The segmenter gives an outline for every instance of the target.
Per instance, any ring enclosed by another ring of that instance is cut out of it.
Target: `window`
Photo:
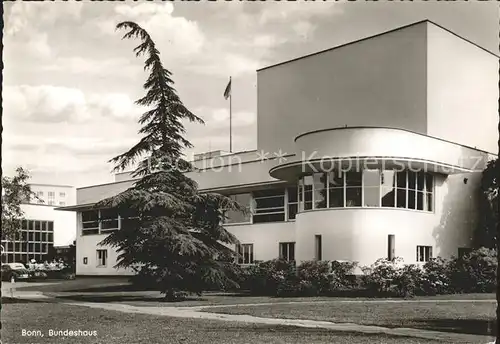
[[[315,235],[315,260],[321,261],[322,259],[322,236],[320,235]]]
[[[429,262],[432,257],[432,246],[417,246],[417,262]]]
[[[65,192],[60,192],[59,195],[59,197],[63,198],[67,197],[66,196]]]
[[[313,207],[313,185],[314,181],[312,176],[306,176],[303,178],[302,189],[302,193],[303,197],[302,204],[302,210],[311,210]]]
[[[105,250],[97,250],[97,267],[106,267],[107,261],[107,250],[103,249]]]
[[[288,211],[287,216],[288,216],[287,220],[294,220],[298,211],[298,188],[296,187],[290,187],[288,188],[287,189],[287,198],[288,204],[287,202]]]
[[[55,192],[50,192],[49,190],[48,195],[48,204],[50,205],[54,205],[55,203]]]
[[[285,242],[283,243],[279,243],[279,258],[288,261],[294,261],[295,259],[295,242]]]
[[[99,214],[97,210],[92,210],[90,211],[83,211],[82,214],[82,235],[94,234],[98,234],[99,232]]]
[[[238,246],[238,264],[253,264],[254,262],[253,248],[253,244],[243,244]]]
[[[254,204],[253,209],[253,223],[274,222],[285,221],[285,189],[271,189],[269,190],[264,190],[253,192],[253,200]]]
[[[47,222],[45,221],[41,221],[41,229],[42,231],[46,231],[47,229]]]
[[[101,224],[101,231],[110,231],[114,230],[119,229],[119,216],[117,211],[113,209],[102,209],[99,211]]]
[[[361,194],[362,188],[361,190],[362,180],[362,172],[346,172],[345,176],[346,180],[346,207],[359,207],[362,205]]]
[[[396,173],[393,171],[382,171],[380,175],[381,187],[381,207],[395,207],[396,192],[395,185],[396,181],[395,179]]]
[[[242,212],[238,211],[233,211],[231,210],[226,212],[226,217],[225,222],[226,224],[241,223],[251,223],[251,216],[250,212],[246,213],[246,214]],[[250,208],[251,194],[247,193],[231,195],[229,197],[234,201],[245,207]]]
[[[315,209],[321,209],[327,207],[327,173],[315,173],[313,176],[313,188],[314,186],[313,197],[314,198],[313,207]]]
[[[329,191],[329,207],[331,208],[344,207],[344,197],[345,199],[344,190],[345,187],[344,182],[344,173],[340,172],[335,172],[329,173],[328,183]]]
[[[59,204],[61,206],[65,206],[65,202],[64,201],[60,201]]]
[[[88,257],[83,257],[83,264],[86,265],[87,265],[88,261]]]
[[[381,179],[379,170],[365,170],[363,174],[363,206],[368,207],[380,207],[380,187]]]
[[[49,232],[53,232],[54,227],[54,223],[51,221],[49,221],[48,224],[48,230]]]

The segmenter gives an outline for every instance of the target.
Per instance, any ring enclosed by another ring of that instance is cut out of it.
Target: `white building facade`
[[[496,150],[498,82],[497,76],[498,56],[429,21],[423,21],[382,34],[263,69],[258,71],[258,117],[257,150],[223,155],[211,154],[200,156],[193,162],[199,171],[190,173],[202,191],[218,192],[230,196],[251,209],[249,214],[228,214],[227,227],[239,240],[240,264],[247,264],[279,257],[296,260],[338,260],[355,261],[362,265],[370,265],[380,258],[399,256],[407,263],[422,263],[436,256],[448,258],[471,246],[471,239],[478,220],[478,189],[482,171]],[[64,209],[77,212],[77,275],[105,275],[130,274],[130,271],[115,269],[117,254],[114,249],[98,246],[106,234],[121,227],[119,215],[107,210],[97,212],[90,209],[96,202],[125,190],[134,184],[129,173],[120,173],[114,183],[77,189],[76,206]]]
[[[2,245],[4,252],[2,259],[2,263],[20,262],[25,263],[29,260],[34,259],[39,262],[43,262],[53,247],[57,247],[71,245],[76,240],[77,217],[76,213],[55,211],[56,207],[76,204],[76,189],[72,186],[44,184],[30,184],[32,192],[38,196],[21,205],[25,220],[22,223],[21,230],[18,236],[15,240],[9,241],[3,240]]]

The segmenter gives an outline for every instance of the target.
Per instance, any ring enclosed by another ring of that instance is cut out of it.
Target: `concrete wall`
[[[294,151],[293,140],[295,136],[308,131],[333,127],[354,126],[384,126],[408,129],[416,132],[425,133],[427,129],[426,118],[426,22],[357,42],[318,54],[266,69],[258,71],[258,136],[257,149],[274,153],[281,149],[286,152]]]
[[[77,237],[76,260],[76,275],[131,275],[133,274],[131,270],[119,269],[115,269],[114,266],[116,264],[118,255],[115,249],[110,247],[103,247],[98,245],[107,235],[91,235],[81,236],[79,232]],[[106,267],[97,267],[97,249],[108,249],[108,261]],[[87,264],[83,264],[84,257],[87,257]]]
[[[498,150],[497,142],[498,136],[497,128],[498,118],[498,57],[430,23],[428,29],[427,70],[427,130],[429,135],[438,137],[494,153]]]
[[[54,246],[64,246],[73,244],[76,237],[76,227],[77,229],[76,213],[72,212],[67,212],[54,210],[54,206],[25,204],[20,206],[25,214],[25,218],[29,220],[41,220],[54,221]]]
[[[228,231],[235,235],[242,244],[253,244],[254,254],[254,260],[269,260],[278,258],[279,254],[279,242],[295,242],[295,222],[291,221],[292,222],[282,222],[268,223],[249,225],[230,225],[226,227]]]

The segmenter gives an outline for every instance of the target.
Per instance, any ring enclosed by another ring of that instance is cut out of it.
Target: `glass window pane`
[[[407,199],[406,201],[407,194],[406,189],[399,189],[398,187],[397,191],[396,200],[396,204],[398,208],[406,208],[407,206]]]
[[[431,193],[426,193],[426,210],[429,211],[433,211],[433,194]]]
[[[35,241],[40,241],[40,239],[41,233],[39,232],[35,232]]]
[[[347,187],[346,190],[346,207],[357,207],[361,206],[361,187]]]
[[[326,192],[327,174],[323,173],[316,173],[313,175],[314,189],[314,207],[315,209],[319,209],[326,208],[326,203],[327,199],[326,196]]]
[[[92,210],[90,211],[86,211],[82,212],[82,221],[85,222],[98,221],[98,211],[96,210]]]
[[[245,213],[238,211],[231,211],[226,211],[227,220],[226,218],[225,223],[246,223],[250,222],[250,216],[251,216],[249,212]],[[249,210],[250,209],[251,195],[250,193],[231,195],[230,198]]]
[[[405,188],[407,187],[406,180],[406,171],[399,171],[401,172],[397,172],[396,175],[397,187],[400,188]]]
[[[424,210],[424,204],[423,206],[424,200],[424,193],[422,192],[417,192],[417,210]]]
[[[285,221],[285,214],[283,213],[276,213],[272,214],[254,214],[253,219],[253,223],[259,223],[274,222],[278,222]]]
[[[39,221],[35,221],[35,229],[36,231],[40,231],[41,229],[41,222]]]
[[[416,187],[416,179],[417,175],[416,172],[408,171],[408,188],[411,189],[415,189]]]
[[[416,209],[416,192],[413,190],[408,190],[408,209]]]
[[[53,233],[48,233],[48,242],[53,243]]]
[[[27,229],[31,230],[34,230],[35,226],[35,221],[31,220],[33,221],[29,221],[28,226],[30,227]]]
[[[426,188],[427,192],[429,192],[433,191],[433,175],[426,173]]]
[[[424,189],[425,173],[423,172],[418,172],[417,177],[417,190],[421,191],[425,190]]]
[[[303,189],[304,195],[304,210],[308,210],[312,209],[313,202],[312,198],[313,182],[313,177],[311,176],[305,176],[303,180],[304,185],[303,183],[304,191]]]
[[[47,225],[46,221],[41,221],[41,229],[42,231],[46,231],[47,229]]]
[[[363,182],[364,202],[363,206],[372,207],[380,207],[380,170],[363,170]]]
[[[49,233],[43,232],[41,234],[41,241],[47,241],[47,234]]]
[[[347,172],[346,175],[346,186],[349,187],[361,187],[362,183],[362,173],[360,172]]]
[[[395,205],[395,188],[392,186],[382,186],[381,189],[381,201],[382,207],[394,207]]]
[[[288,219],[291,220],[296,218],[296,215],[298,211],[298,204],[289,204],[288,207]]]
[[[48,224],[48,231],[52,232],[53,231],[53,227],[54,223],[51,221],[49,221]]]

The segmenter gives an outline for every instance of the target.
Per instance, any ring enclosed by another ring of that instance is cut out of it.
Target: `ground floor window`
[[[240,244],[242,245],[238,245],[238,264],[253,264],[254,262],[253,244]]]
[[[322,260],[322,236],[320,235],[315,235],[315,260],[320,261]]]
[[[294,261],[295,259],[295,242],[282,242],[284,243],[279,243],[279,258],[288,261]]]
[[[417,262],[426,262],[430,261],[431,258],[432,260],[432,246],[417,246],[416,252],[417,256]]]
[[[98,250],[97,251],[97,267],[106,267],[107,263],[107,250],[105,249],[100,249]]]

